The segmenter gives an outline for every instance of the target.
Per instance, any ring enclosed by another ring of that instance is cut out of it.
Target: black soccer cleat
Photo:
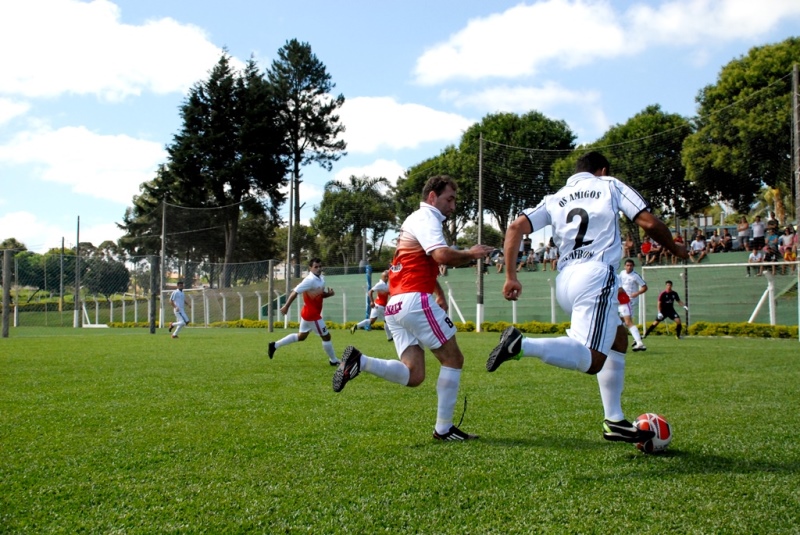
[[[632,348],[632,352],[646,351],[647,349],[644,343],[635,343]]]
[[[521,357],[521,349],[522,335],[520,331],[514,327],[510,326],[504,330],[500,338],[500,342],[491,352],[487,361],[486,366],[487,371],[492,372],[496,370],[502,363],[508,360],[519,360]]]
[[[329,360],[329,365],[332,366],[336,366],[340,365],[340,361],[338,360],[333,361]]]
[[[276,347],[275,342],[269,342],[268,347],[268,355],[270,359],[273,359],[274,353],[275,355]]]
[[[351,334],[355,334],[356,330],[357,330],[358,326],[356,323],[355,325],[351,326],[350,330]]]
[[[339,366],[335,372],[333,377],[332,384],[334,392],[340,392],[349,381],[355,378],[360,372],[360,364],[361,352],[352,346],[347,346],[343,352]]]
[[[449,431],[443,434],[439,434],[434,429],[433,437],[434,439],[444,441],[461,441],[478,439],[480,437],[477,435],[469,434],[462,431],[454,425],[452,425],[449,430]]]
[[[645,431],[641,430],[627,420],[622,420],[615,422],[605,419],[603,425],[603,436],[605,440],[633,443],[645,442],[653,438],[656,434],[652,431]]]
[[[172,323],[170,323],[168,330],[169,333],[171,333],[174,328],[174,324]]]

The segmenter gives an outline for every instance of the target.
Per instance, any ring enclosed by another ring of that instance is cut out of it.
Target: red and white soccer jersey
[[[313,322],[321,319],[322,315],[324,284],[324,277],[318,276],[313,273],[309,273],[294,289],[295,293],[303,295],[304,305],[301,310],[301,319]]]
[[[634,270],[629,273],[625,270],[623,270],[619,273],[620,285],[629,296],[640,291],[641,287],[646,286],[646,284],[642,277]],[[630,298],[631,309],[637,306],[639,297],[637,296]]]
[[[438,272],[438,263],[429,255],[432,251],[438,248],[448,247],[442,229],[442,223],[446,218],[438,209],[426,203],[420,203],[420,208],[408,216],[401,227],[394,259],[390,271],[390,292],[392,296],[414,292],[418,292],[431,294],[435,291]]]
[[[380,278],[378,281],[371,289],[374,295],[374,301],[376,306],[380,306],[385,307],[388,301],[390,293],[389,290],[389,285]]]

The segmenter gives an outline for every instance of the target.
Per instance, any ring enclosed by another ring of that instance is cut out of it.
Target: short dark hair
[[[627,258],[625,261],[625,264],[631,263],[631,264],[635,265],[635,261],[631,258]]]
[[[184,283],[184,281],[183,280],[179,280],[178,282],[177,280],[177,285],[183,285]]]
[[[449,184],[455,192],[458,188],[457,184],[453,178],[447,175],[436,175],[430,177],[425,184],[422,191],[422,197],[424,201],[432,191],[439,197]]]
[[[673,282],[670,280],[668,280],[664,283],[666,284],[673,285]]]
[[[321,265],[322,263],[320,258],[316,257],[309,259],[309,267],[313,266],[313,265],[318,263]]]
[[[586,172],[595,173],[605,168],[610,174],[610,165],[607,159],[603,155],[596,151],[591,151],[580,156],[576,162],[576,172]]]

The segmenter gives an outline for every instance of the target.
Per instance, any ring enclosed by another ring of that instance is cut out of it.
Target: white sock
[[[437,382],[438,405],[437,406],[437,418],[435,428],[436,432],[440,434],[447,433],[453,424],[453,415],[457,398],[460,382],[461,370],[448,367],[442,366],[440,372]]]
[[[641,344],[643,343],[640,332],[639,331],[637,326],[633,325],[629,330],[637,344]]]
[[[404,386],[408,385],[410,377],[410,372],[407,366],[398,360],[382,359],[370,357],[362,354],[360,365],[362,370],[384,379]]]
[[[292,334],[288,335],[281,339],[275,342],[275,347],[278,348],[294,343],[298,342],[298,336],[297,332]]]
[[[338,361],[335,354],[333,346],[332,341],[322,341],[322,346],[325,352],[329,357],[329,361],[334,362]]]
[[[604,365],[600,372],[597,373],[597,378],[604,410],[605,418],[612,421],[619,421],[624,419],[624,415],[621,407],[621,399],[624,383],[625,355],[617,351],[610,350]]]
[[[185,325],[186,324],[182,321],[178,322],[173,323],[174,327],[172,334],[172,336],[177,336],[179,332]]]
[[[361,321],[356,325],[356,328],[365,329],[370,323],[370,319],[366,319]]]
[[[591,365],[592,359],[590,350],[579,342],[569,337],[565,336],[557,338],[530,338],[524,337],[522,341],[522,355],[528,357],[537,357],[544,363],[567,369],[580,371],[585,373]]]

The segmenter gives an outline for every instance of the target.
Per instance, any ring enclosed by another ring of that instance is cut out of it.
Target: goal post
[[[639,320],[643,325],[647,324],[648,312],[651,319],[655,315],[657,299],[667,280],[673,281],[673,287],[690,309],[688,317],[692,322],[705,321],[719,323],[732,322],[764,323],[774,325],[800,325],[800,295],[797,290],[800,285],[800,268],[797,262],[763,262],[756,265],[748,263],[719,263],[658,266],[641,266],[642,276],[648,286],[648,292],[640,296]]]

